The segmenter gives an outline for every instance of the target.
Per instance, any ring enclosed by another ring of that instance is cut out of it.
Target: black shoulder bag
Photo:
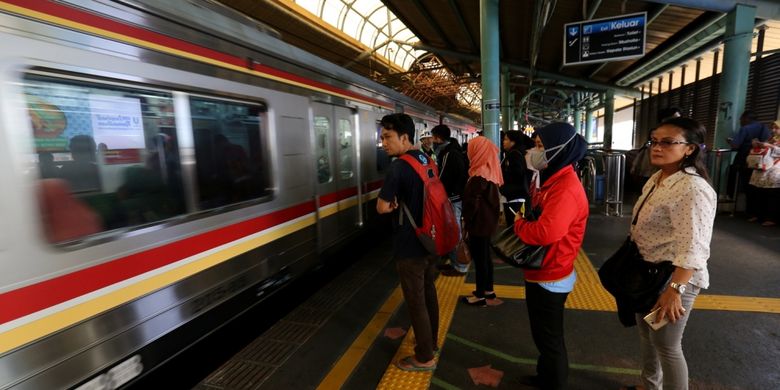
[[[602,284],[607,291],[615,297],[618,307],[618,315],[622,324],[627,327],[636,325],[634,313],[647,313],[656,303],[659,295],[668,281],[675,268],[671,261],[656,263],[645,261],[640,253],[636,244],[629,235],[621,246],[601,267],[598,272]],[[632,221],[632,226],[636,225],[640,211],[656,187],[653,187],[638,209]]]
[[[495,233],[491,239],[491,246],[496,255],[509,265],[519,268],[530,269],[540,269],[547,252],[547,247],[543,246],[529,245],[521,241],[514,231],[514,226],[513,224],[508,227]],[[533,209],[527,216],[529,220],[538,220],[537,212]],[[522,207],[518,212],[524,213],[524,203]]]

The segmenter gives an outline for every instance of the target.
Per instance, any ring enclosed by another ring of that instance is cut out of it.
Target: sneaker
[[[775,222],[771,221],[766,221],[762,223],[761,226],[768,227],[775,226],[776,224]]]
[[[747,223],[748,222],[752,223],[758,221],[758,217],[751,217],[747,219]]]
[[[475,306],[482,307],[487,306],[487,302],[485,298],[479,298],[471,296],[472,297],[461,297],[461,302],[471,306]]]

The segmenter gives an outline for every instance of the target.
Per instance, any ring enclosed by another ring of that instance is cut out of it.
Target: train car
[[[380,147],[378,121],[383,115],[406,109],[423,113],[433,110],[380,85],[288,45],[242,16],[209,1],[123,1],[119,2],[3,0],[0,4],[0,84],[0,162],[0,181],[4,186],[0,211],[0,379],[0,389],[116,388],[132,382],[273,293],[276,289],[318,263],[321,254],[349,239],[374,217],[374,200],[389,160]]]

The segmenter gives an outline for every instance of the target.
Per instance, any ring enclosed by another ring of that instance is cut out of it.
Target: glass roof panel
[[[294,0],[295,3],[340,30],[373,49],[379,54],[394,61],[398,66],[406,70],[415,60],[408,61],[407,56],[417,57],[420,52],[407,45],[393,47],[391,51],[386,40],[388,35],[406,42],[413,43],[420,41],[399,19],[382,4],[381,0]],[[377,29],[385,33],[377,35]],[[379,45],[386,45],[383,47],[375,47]]]

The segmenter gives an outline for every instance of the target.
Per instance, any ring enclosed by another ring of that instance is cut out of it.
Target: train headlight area
[[[688,8],[682,3],[592,1],[585,7],[574,1],[478,2],[501,7],[500,19],[522,14],[525,19],[494,23],[521,27],[499,50],[516,63],[505,63],[504,91],[514,93],[463,109],[454,97],[466,83],[472,96],[480,74],[477,2],[450,2],[440,10],[445,26],[421,2],[383,1],[401,17],[422,35],[411,49],[430,51],[404,70],[313,19],[290,1],[266,2],[255,18],[272,13],[265,28],[241,13],[251,1],[49,1],[0,0],[0,184],[0,389],[99,389],[151,387],[222,389],[277,388],[463,388],[489,383],[516,389],[533,369],[535,350],[529,335],[521,273],[496,262],[496,291],[503,303],[484,308],[462,307],[457,299],[473,290],[474,276],[438,278],[441,315],[436,372],[402,373],[392,364],[409,353],[413,342],[386,236],[386,219],[376,214],[376,200],[391,161],[382,146],[380,120],[399,111],[413,118],[418,146],[421,135],[444,123],[451,129],[450,145],[467,143],[483,131],[478,105],[493,114],[502,109],[503,128],[534,126],[569,118],[585,137],[609,147],[631,138],[640,146],[660,108],[676,105],[708,127],[709,168],[727,167],[729,153],[719,146],[745,100],[754,105],[758,119],[768,122],[777,118],[780,55],[773,51],[776,10],[769,1],[754,1],[755,15],[742,5],[733,13],[719,5],[706,10]],[[710,261],[712,285],[696,302],[684,346],[695,388],[777,388],[778,314],[777,229],[718,216]],[[572,388],[609,388],[635,382],[638,367],[634,334],[616,323],[614,301],[600,288],[594,272],[627,232],[627,217],[592,214],[586,240],[576,264],[579,278],[565,310]],[[559,48],[551,51],[542,42],[562,41],[563,23],[613,16],[623,7],[628,15],[647,15],[649,55],[608,64],[563,65]],[[757,29],[755,60],[738,70],[720,65],[717,50],[697,60],[678,56],[750,39],[752,29]],[[696,61],[695,85],[681,77],[652,81],[683,61]],[[597,161],[591,159],[593,175],[583,179],[595,202],[602,188],[612,194],[613,182],[596,175]],[[632,110],[609,110],[613,95],[634,96]],[[736,19],[750,31],[723,38]],[[483,130],[492,138],[498,135],[498,115]],[[713,175],[715,188],[725,194],[726,175]],[[389,30],[385,45],[409,45]],[[611,132],[599,122],[630,123]],[[699,70],[714,56],[711,76]],[[383,26],[366,25],[361,31],[381,33]],[[745,89],[721,103],[719,95]],[[535,3],[534,12],[510,12]],[[621,215],[623,201],[608,198]],[[721,203],[737,212],[742,202]],[[414,90],[392,82],[417,82]],[[355,19],[347,6],[342,21]]]

